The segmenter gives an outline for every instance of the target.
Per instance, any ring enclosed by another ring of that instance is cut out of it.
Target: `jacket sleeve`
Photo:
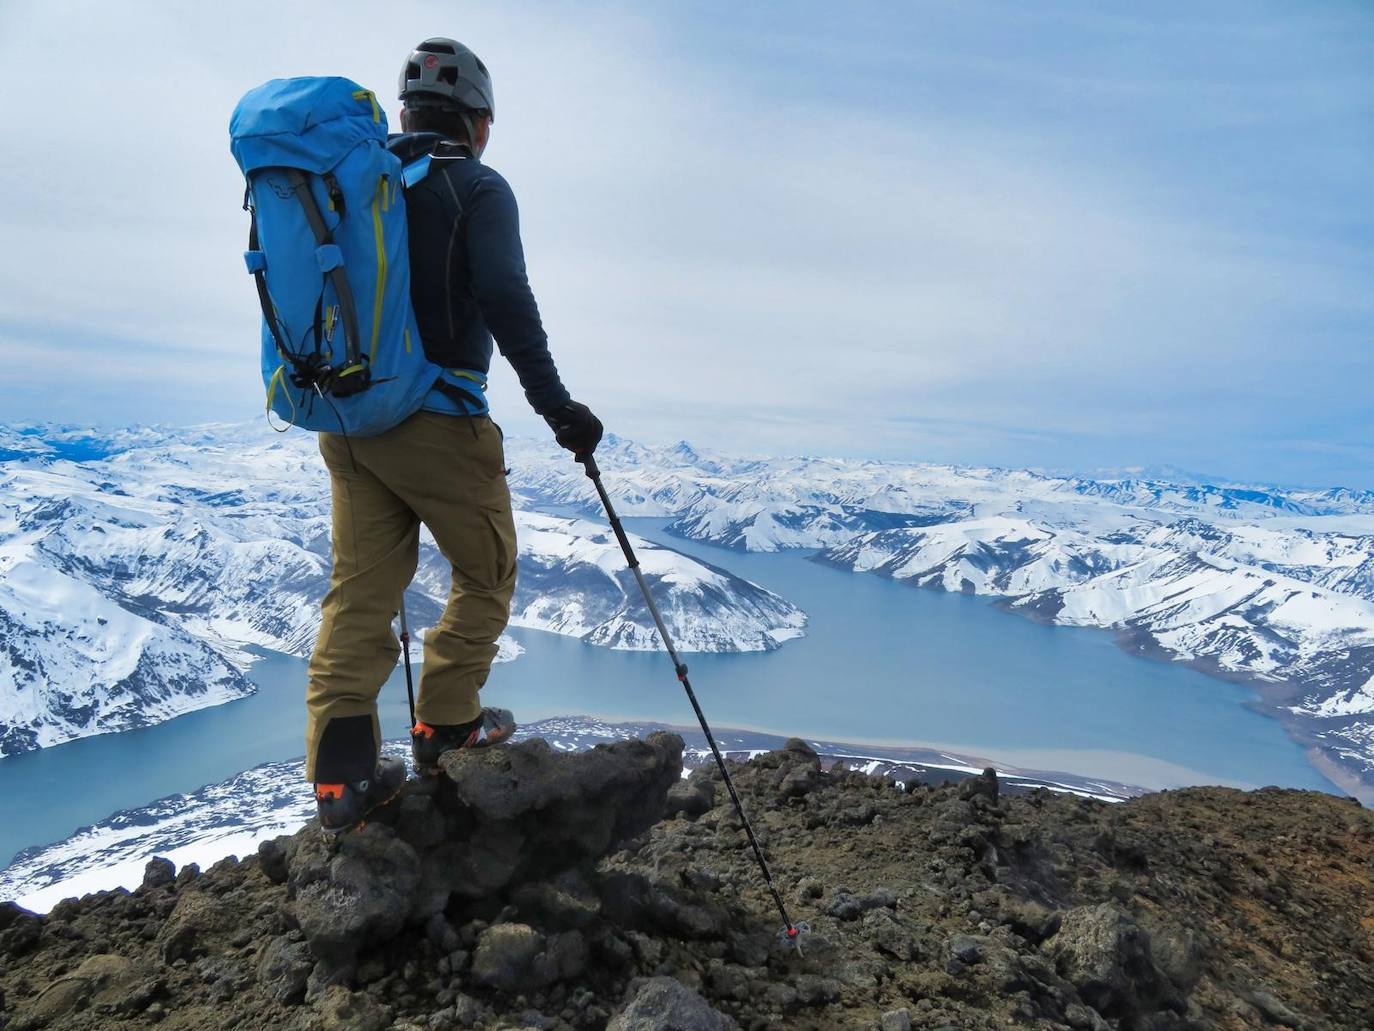
[[[528,280],[519,231],[518,211],[514,195],[506,181],[488,168],[471,199],[467,219],[466,237],[472,288],[477,303],[502,355],[508,360],[516,372],[528,400],[537,413],[545,414],[567,403],[570,397],[559,376]]]

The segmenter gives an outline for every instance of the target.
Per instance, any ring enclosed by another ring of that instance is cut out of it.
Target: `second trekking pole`
[[[400,640],[403,648],[405,676],[409,708],[410,722],[407,729],[408,733],[412,732],[416,723],[414,693],[410,651],[410,639],[403,595],[399,608],[399,618],[401,631]]]
[[[726,786],[771,896],[784,922],[783,939],[787,944],[796,944],[806,925],[797,925],[791,920],[780,894],[775,886],[765,857],[745,812],[738,792],[688,678],[688,668],[680,659],[658,608],[653,598],[627,535],[602,482],[599,469],[592,454],[588,452],[576,455],[576,460],[583,465],[587,476],[592,480],[616,537],[641,591],[679,680],[683,686]]]

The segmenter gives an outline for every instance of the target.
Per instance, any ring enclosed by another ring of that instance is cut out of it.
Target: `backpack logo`
[[[288,180],[280,176],[269,174],[262,178],[266,185],[282,200],[290,200],[295,193],[296,186]]]

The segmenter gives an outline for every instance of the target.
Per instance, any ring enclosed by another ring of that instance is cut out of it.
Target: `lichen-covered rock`
[[[716,797],[716,782],[712,776],[713,768],[703,767],[692,773],[690,777],[675,784],[669,789],[666,800],[664,816],[669,817],[681,814],[691,818],[695,818],[710,810],[715,803]]]
[[[1131,916],[1113,903],[1103,903],[1093,906],[1078,907],[1065,913],[1059,931],[1047,943],[1050,954],[1054,957],[1060,974],[1073,984],[1085,1002],[1107,1017],[1132,1018],[1163,1009],[1182,1011],[1183,1007],[1171,984],[1154,963],[1149,936]]]
[[[171,963],[180,959],[189,960],[205,948],[203,940],[230,923],[234,917],[233,911],[215,896],[205,892],[190,890],[180,894],[174,908],[157,937],[165,962]]]
[[[607,1031],[733,1031],[739,1027],[734,1020],[713,1008],[703,997],[671,977],[654,977],[643,982],[634,992],[627,1006],[606,1025]]]
[[[302,941],[293,940],[291,936],[283,935],[271,940],[263,950],[257,965],[257,978],[274,999],[285,1005],[294,1005],[304,998],[314,961],[307,944]]]
[[[544,952],[545,937],[527,924],[508,923],[488,928],[482,934],[473,957],[471,976],[480,984],[487,987],[514,993],[533,991],[547,986],[547,981],[534,975],[537,958]]]
[[[1152,956],[1156,965],[1181,992],[1189,992],[1197,983],[1205,972],[1206,944],[1200,935],[1191,929],[1180,926],[1153,914],[1141,920],[1141,925],[1148,931]]]
[[[568,929],[584,928],[596,921],[601,911],[601,901],[583,876],[574,869],[547,881],[529,882],[517,888],[512,894],[512,899],[522,914],[529,914],[538,918],[542,925]]]
[[[139,972],[128,958],[114,954],[99,954],[87,958],[71,973],[57,978],[42,988],[32,1003],[21,1012],[22,1022],[39,1027],[46,1026],[76,1012],[89,1009],[103,1009],[111,1013],[132,1011],[135,1007],[126,1004],[127,989],[139,981]]]
[[[322,994],[314,1004],[318,1015],[317,1031],[382,1031],[392,1023],[392,1012],[389,1007],[380,1004],[368,994],[361,992],[351,992],[343,986],[335,985]]]
[[[333,843],[322,840],[318,833],[302,832],[317,840],[302,842],[294,856],[290,883],[294,896],[294,914],[316,958],[339,967],[350,964],[362,946],[374,946],[395,936],[407,922],[420,880],[420,860],[413,849],[382,824],[374,823],[341,837],[335,853]]]

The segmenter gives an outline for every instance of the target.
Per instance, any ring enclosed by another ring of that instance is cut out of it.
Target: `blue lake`
[[[872,576],[831,569],[797,554],[751,555],[681,540],[662,533],[663,520],[626,520],[633,531],[754,581],[793,601],[811,616],[807,636],[767,654],[686,655],[701,704],[714,725],[855,742],[930,744],[1018,765],[1162,787],[1199,783],[1268,784],[1336,791],[1273,719],[1246,708],[1253,691],[1174,665],[1127,656],[1104,632],[1043,626],[993,608],[985,599],[920,590]],[[86,739],[0,761],[0,864],[25,847],[55,841],[114,812],[223,779],[251,766],[302,755],[304,661],[266,652],[252,672],[259,694],[145,729]],[[540,631],[510,630],[526,651],[517,661],[496,666],[483,698],[512,708],[523,721],[570,713],[692,724],[694,716],[664,654],[616,652]],[[387,736],[403,737],[407,722],[404,681],[398,672],[382,691],[382,721]]]

